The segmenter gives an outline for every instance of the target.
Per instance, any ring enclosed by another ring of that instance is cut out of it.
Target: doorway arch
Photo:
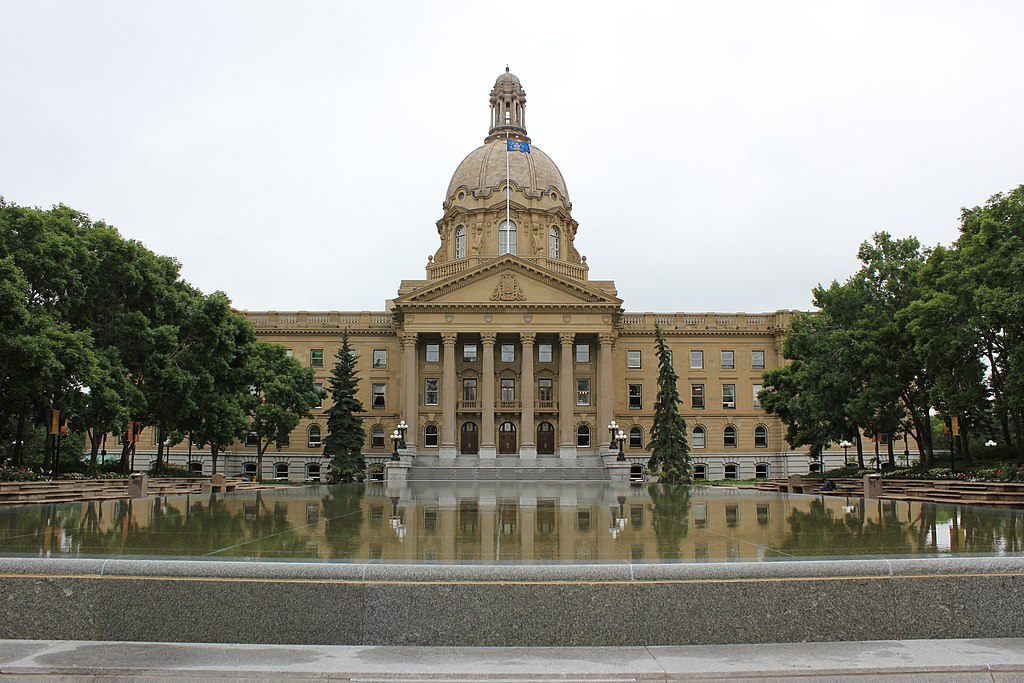
[[[499,427],[498,454],[514,454],[518,452],[516,434],[516,426],[511,422],[503,422]]]

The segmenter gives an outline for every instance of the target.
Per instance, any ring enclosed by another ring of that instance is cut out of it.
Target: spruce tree
[[[656,326],[657,355],[659,363],[658,392],[650,438],[647,448],[652,453],[648,463],[648,470],[659,476],[660,482],[676,484],[689,483],[691,479],[691,468],[685,421],[678,411],[680,400],[677,385],[677,375],[672,364],[671,352],[667,348],[660,327]]]
[[[355,374],[356,357],[350,346],[347,328],[343,334],[341,346],[335,355],[336,359],[329,383],[332,405],[327,411],[327,433],[324,443],[324,455],[332,457],[328,478],[330,484],[363,479],[365,462],[361,452],[365,437],[361,418],[356,414],[366,412],[356,395],[359,378]]]

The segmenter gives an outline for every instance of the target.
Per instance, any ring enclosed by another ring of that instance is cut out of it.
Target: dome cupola
[[[498,77],[490,93],[490,127],[488,136],[484,141],[488,143],[500,138],[508,137],[517,140],[530,141],[526,131],[525,122],[525,116],[526,94],[519,79],[506,68],[505,72]]]

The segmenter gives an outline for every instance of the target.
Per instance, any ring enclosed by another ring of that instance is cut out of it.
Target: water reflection
[[[459,561],[481,562],[748,561],[782,558],[929,555],[951,553],[1019,554],[1024,546],[1022,512],[932,504],[771,494],[749,490],[551,482],[416,482],[398,488],[380,484],[308,487],[241,494],[165,497],[0,509],[0,552],[36,556],[139,556],[440,562]]]

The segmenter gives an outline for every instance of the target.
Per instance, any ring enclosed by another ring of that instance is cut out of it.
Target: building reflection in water
[[[608,482],[417,482],[398,487],[382,484],[307,487],[243,494],[167,497],[0,509],[0,547],[6,553],[39,556],[140,556],[332,560],[408,562],[549,562],[556,563],[694,561],[749,561],[795,558],[962,553],[1019,553],[1024,547],[1024,528],[1021,511],[819,496],[787,496],[742,489],[616,484]]]

